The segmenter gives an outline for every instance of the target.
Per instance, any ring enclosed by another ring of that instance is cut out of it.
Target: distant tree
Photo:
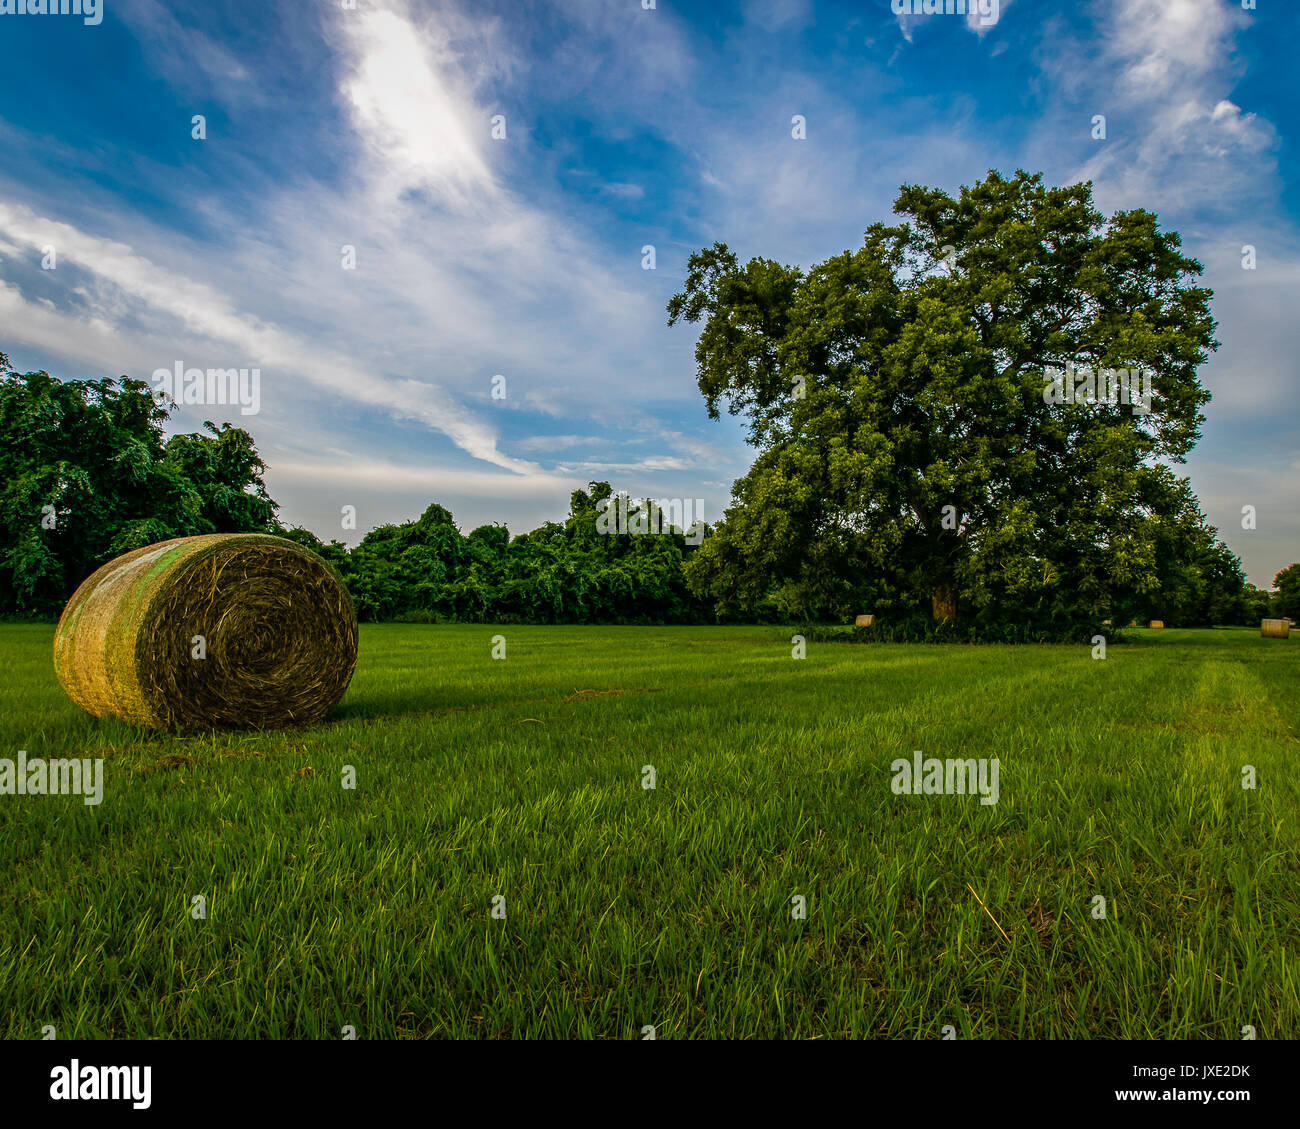
[[[320,540],[314,533],[300,526],[277,529],[276,534],[297,543],[315,552],[329,562],[342,577],[346,578],[350,564],[347,546],[338,540],[332,540],[327,544]]]
[[[479,621],[491,617],[494,610],[500,608],[507,584],[509,532],[504,525],[485,525],[474,529],[465,540],[462,564],[446,589],[452,611],[460,618]]]
[[[454,614],[455,593],[448,590],[466,556],[465,541],[448,510],[432,503],[417,520],[396,525],[388,524],[372,529],[351,553],[345,574],[361,619],[385,619],[412,612],[449,616]]]
[[[413,600],[409,591],[400,581],[398,565],[369,549],[359,546],[350,552],[346,580],[359,619],[375,621],[390,620],[400,613],[412,610]]]
[[[1116,594],[1111,610],[1118,621],[1161,619],[1169,626],[1205,626],[1241,622],[1245,579],[1239,558],[1219,538],[1203,514],[1187,481],[1175,478],[1162,467],[1163,473],[1152,477],[1149,486],[1162,492],[1149,503],[1152,511],[1141,539],[1152,546],[1153,553],[1145,584]]]
[[[1240,559],[1226,544],[1217,539],[1201,555],[1198,564],[1204,586],[1194,619],[1199,625],[1228,625],[1240,622],[1246,583]]]
[[[1274,588],[1276,592],[1273,609],[1278,618],[1289,618],[1300,621],[1300,563],[1294,563],[1281,571],[1274,577]]]
[[[178,434],[168,440],[164,450],[164,466],[175,470],[179,477],[191,484],[197,499],[200,520],[214,532],[272,531],[278,528],[275,518],[276,505],[267,494],[261,478],[266,469],[248,432],[227,423],[218,426],[206,420],[204,426],[208,434]]]
[[[1248,626],[1258,626],[1261,620],[1270,617],[1273,595],[1269,590],[1258,588],[1252,584],[1246,584],[1241,595],[1241,612],[1235,623]]]

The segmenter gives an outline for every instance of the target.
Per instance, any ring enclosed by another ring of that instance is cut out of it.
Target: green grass
[[[337,1037],[346,1023],[361,1037],[637,1037],[651,1023],[660,1037],[938,1037],[946,1023],[969,1038],[1238,1038],[1247,1023],[1263,1038],[1294,1038],[1300,1028],[1300,672],[1295,641],[1262,640],[1251,630],[1137,632],[1100,662],[1081,647],[855,646],[812,642],[803,661],[792,660],[788,633],[770,628],[364,626],[357,677],[334,719],[310,731],[178,739],[91,720],[66,701],[52,675],[50,627],[0,626],[2,755],[105,757],[105,798],[0,796],[0,1036],[37,1038],[47,1023],[62,1037]],[[974,797],[893,795],[889,763],[912,754],[999,758],[1001,802],[983,807]],[[508,658],[490,659],[493,634],[507,637]],[[191,897],[207,897],[207,920],[190,917]],[[1258,789],[1241,788],[1242,766],[1258,769]],[[807,897],[807,920],[791,917],[794,894]],[[1095,894],[1107,898],[1106,920],[1091,917]],[[341,787],[343,766],[356,766],[356,789]],[[645,764],[658,774],[654,791],[640,786]],[[505,896],[506,920],[490,916],[496,894]]]

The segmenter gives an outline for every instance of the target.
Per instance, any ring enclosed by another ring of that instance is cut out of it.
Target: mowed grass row
[[[180,739],[92,721],[66,701],[52,676],[48,627],[1,627],[3,755],[105,757],[105,799],[0,796],[0,1035],[35,1039],[49,1023],[60,1037],[337,1037],[350,1024],[361,1038],[522,1037],[686,1037],[939,1037],[946,1024],[968,1038],[1238,1038],[1248,1024],[1263,1038],[1294,1038],[1300,1030],[1300,857],[1297,645],[1244,630],[1138,632],[1098,662],[1088,648],[808,644],[806,659],[792,660],[789,633],[769,628],[390,626],[363,626],[358,673],[336,717],[311,731]],[[975,797],[893,795],[889,763],[918,749],[927,756],[999,758],[1000,803],[983,807]],[[191,918],[193,895],[207,898],[207,920]],[[1244,765],[1257,769],[1258,789],[1241,788]],[[491,659],[495,634],[506,637],[506,659]],[[792,916],[793,896],[806,897],[807,918]],[[355,766],[356,789],[341,787],[346,765]],[[1094,896],[1106,897],[1106,919],[1093,917]]]

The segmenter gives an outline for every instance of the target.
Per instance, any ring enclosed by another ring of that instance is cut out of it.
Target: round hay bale
[[[1150,620],[1150,629],[1164,629],[1164,624],[1162,620]]]
[[[351,597],[330,566],[317,555],[287,539],[261,534],[214,534],[174,539],[132,551],[105,564],[82,583],[63,610],[54,638],[54,664],[59,681],[73,702],[96,717],[112,716],[143,727],[180,731],[278,727],[319,721],[339,702],[353,675],[357,653],[356,617]]]
[[[865,614],[863,615],[858,615],[855,620],[855,626],[860,627],[868,627],[873,625],[875,618],[873,614]]]
[[[1290,623],[1285,619],[1262,619],[1261,624],[1261,636],[1268,638],[1289,638]]]

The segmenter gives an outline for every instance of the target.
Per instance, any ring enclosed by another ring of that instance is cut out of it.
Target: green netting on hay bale
[[[264,534],[213,534],[171,540],[133,551],[106,563],[82,583],[65,607],[54,636],[54,662],[58,679],[73,702],[96,717],[113,716],[149,728],[181,731],[240,728],[270,728],[318,722],[339,702],[351,679],[357,656],[356,618],[351,596],[325,561],[293,542]]]

